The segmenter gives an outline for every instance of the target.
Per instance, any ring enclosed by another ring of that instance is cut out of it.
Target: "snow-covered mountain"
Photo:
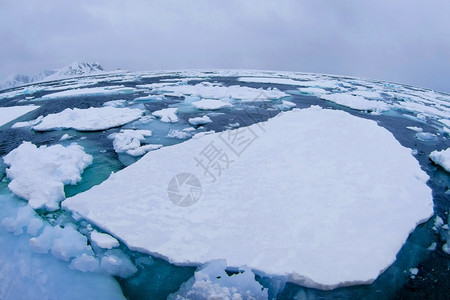
[[[45,80],[55,80],[73,77],[96,74],[104,72],[103,67],[98,63],[75,62],[59,70],[53,74],[45,78]]]
[[[5,80],[0,82],[0,90],[5,89],[11,88],[23,85],[41,81],[49,81],[68,78],[73,77],[98,74],[104,71],[103,67],[98,63],[75,62],[59,70],[46,70],[34,75],[14,74],[8,76]]]
[[[57,72],[56,70],[45,70],[35,75],[13,74],[7,77],[4,81],[0,82],[0,89],[6,89],[27,84],[44,80],[47,77]]]

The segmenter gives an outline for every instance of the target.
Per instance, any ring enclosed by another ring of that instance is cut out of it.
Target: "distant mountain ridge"
[[[75,62],[59,70],[45,70],[35,75],[13,74],[9,76],[3,81],[0,82],[0,90],[11,88],[32,83],[42,81],[49,81],[63,79],[73,77],[81,76],[98,74],[104,72],[103,67],[98,63]]]

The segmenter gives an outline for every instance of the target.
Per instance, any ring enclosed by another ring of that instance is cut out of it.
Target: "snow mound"
[[[139,109],[121,108],[107,106],[96,108],[92,107],[87,109],[68,108],[61,112],[47,115],[36,125],[31,127],[36,131],[47,131],[61,129],[68,129],[70,128],[81,131],[94,131],[103,130],[124,125],[138,119],[142,116],[143,111]]]
[[[40,107],[38,106],[31,105],[29,106],[22,106],[4,107],[0,107],[0,126],[1,126],[21,116],[38,108]]]
[[[116,153],[125,153],[132,156],[139,156],[143,155],[149,151],[158,149],[162,147],[162,145],[149,144],[141,146],[141,142],[145,140],[147,136],[151,136],[152,132],[149,130],[139,130],[123,129],[118,133],[114,133],[108,136],[109,138],[113,139],[113,146]]]
[[[255,279],[255,274],[247,267],[240,269],[238,273],[233,275],[229,275],[225,272],[226,264],[225,260],[211,261],[194,273],[194,278],[183,284],[179,291],[169,296],[168,300],[173,300],[196,299],[200,300],[219,299],[246,299],[251,300],[268,299],[268,291],[261,286]]]
[[[189,118],[188,121],[190,124],[195,126],[202,125],[209,123],[212,123],[212,121],[209,117],[205,115],[206,116],[200,117]]]
[[[435,163],[439,165],[443,168],[448,172],[450,173],[450,148],[445,149],[447,150],[437,151],[433,151],[429,156],[431,160]]]
[[[325,95],[321,95],[320,98],[337,103],[337,104],[351,108],[359,110],[368,110],[381,111],[385,111],[390,109],[389,105],[382,101],[372,100],[368,100],[361,96],[354,95],[343,93],[337,93],[335,94]]]
[[[195,102],[192,103],[192,105],[198,109],[205,110],[217,110],[226,107],[231,107],[232,105],[226,102],[225,102],[218,100],[206,99],[202,99],[202,100]]]
[[[116,173],[103,183],[64,201],[62,207],[77,213],[119,239],[132,249],[139,249],[167,259],[174,263],[197,265],[216,259],[226,259],[229,267],[247,266],[259,274],[285,276],[289,281],[324,289],[371,282],[396,259],[396,255],[416,225],[428,219],[433,213],[432,190],[425,184],[429,178],[408,149],[400,145],[393,135],[373,121],[356,117],[342,111],[326,110],[315,107],[302,110],[294,109],[270,120],[263,126],[258,124],[233,130],[209,134],[149,153],[134,164]],[[180,207],[170,200],[175,197],[187,197],[198,202],[188,207]],[[198,178],[198,185],[194,179],[189,186],[179,179],[187,172]]]
[[[73,144],[66,147],[60,145],[35,147],[35,145],[29,142],[23,142],[20,146],[13,150],[3,158],[5,163],[10,167],[6,171],[7,176],[12,180],[8,186],[11,191],[18,196],[29,201],[30,206],[36,209],[41,208],[45,208],[51,211],[59,208],[59,202],[65,198],[64,187],[65,184],[75,184],[81,180],[81,174],[85,168],[91,164],[93,159],[92,156],[85,153],[83,147]]]
[[[166,108],[161,110],[155,111],[152,114],[152,115],[161,119],[162,122],[173,123],[174,123],[178,122],[178,118],[176,115],[178,108]]]

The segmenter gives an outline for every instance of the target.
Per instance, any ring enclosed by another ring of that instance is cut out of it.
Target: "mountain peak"
[[[79,62],[75,62],[59,70],[55,73],[45,78],[45,80],[54,80],[72,77],[91,75],[100,73],[104,72],[103,67],[98,63]]]

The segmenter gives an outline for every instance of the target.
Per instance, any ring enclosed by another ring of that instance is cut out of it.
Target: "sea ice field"
[[[448,278],[450,274],[450,95],[428,89],[369,79],[305,73],[240,70],[187,70],[183,71],[139,72],[118,71],[36,83],[0,91],[0,242],[0,299],[366,299],[447,298],[450,293]]]

